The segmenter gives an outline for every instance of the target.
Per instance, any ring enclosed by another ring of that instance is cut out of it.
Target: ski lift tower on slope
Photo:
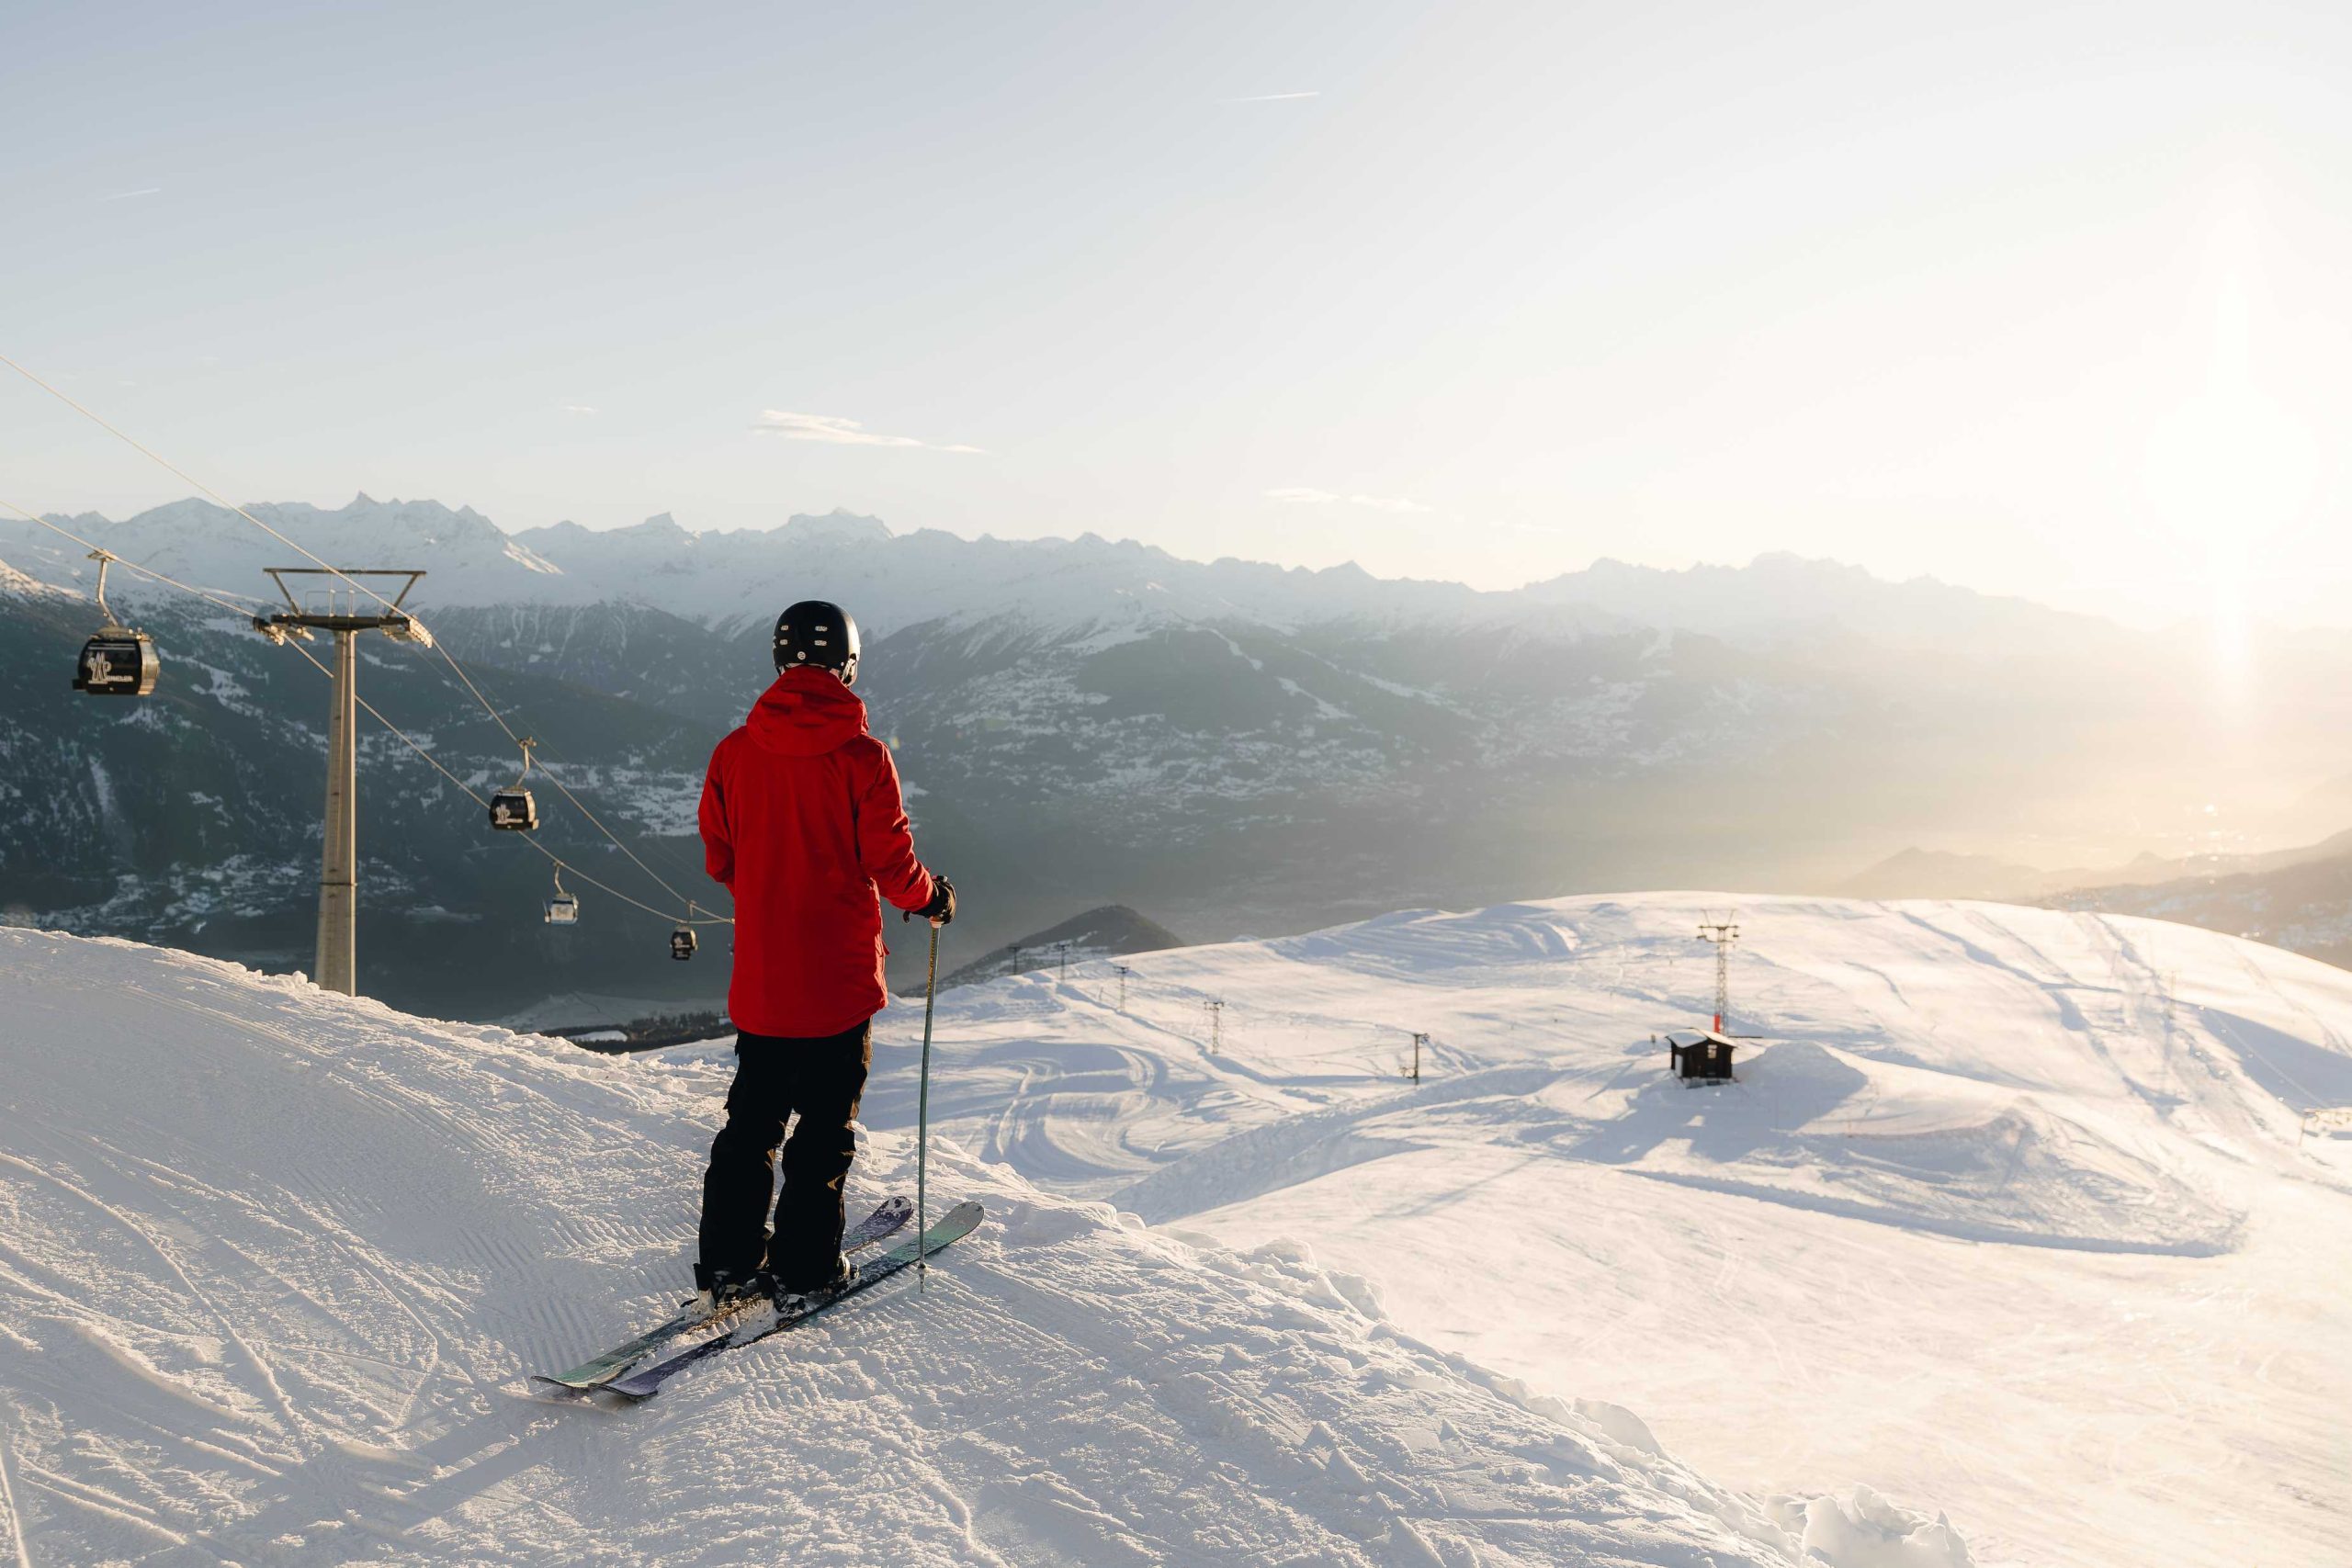
[[[350,571],[306,568],[266,570],[287,601],[288,610],[254,616],[253,626],[277,645],[291,637],[310,639],[316,630],[331,630],[335,640],[334,707],[329,735],[328,776],[317,931],[314,982],[322,989],[356,996],[356,639],[359,632],[377,629],[394,638],[431,646],[432,638],[424,625],[400,608],[424,570],[356,569]],[[340,604],[330,586],[323,606],[304,607],[286,580],[290,577],[328,577],[352,583],[352,592]],[[355,579],[374,577],[406,579],[394,594],[380,602],[381,615],[364,611]]]
[[[1700,1032],[1697,1040],[1679,1043],[1669,1032],[1666,1038],[1672,1072],[1684,1082],[1714,1083],[1733,1081],[1733,1054],[1738,1041],[1755,1036],[1733,1036],[1724,1031],[1729,1011],[1727,956],[1740,936],[1737,923],[1707,919],[1699,926],[1698,939],[1712,943],[1715,951],[1715,998],[1712,1029]]]

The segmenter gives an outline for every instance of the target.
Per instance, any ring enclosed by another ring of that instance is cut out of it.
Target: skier
[[[872,1016],[888,1003],[880,898],[943,927],[956,915],[955,888],[918,861],[891,751],[867,731],[865,705],[848,690],[856,678],[860,640],[854,621],[835,604],[808,600],[786,609],[774,628],[775,682],[713,752],[698,812],[708,873],[734,895],[736,929],[728,1010],[738,1032],[738,1066],[705,1179],[695,1283],[709,1308],[754,1296],[829,1293],[854,1278],[842,1248],[845,1177],[855,1156],[854,1122],[870,1065]],[[783,1193],[775,1195],[775,1155],[783,1144]]]

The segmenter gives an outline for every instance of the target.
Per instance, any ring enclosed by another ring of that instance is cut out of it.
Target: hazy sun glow
[[[2161,419],[2150,439],[2143,483],[2161,532],[2154,539],[2176,554],[2183,570],[2199,573],[2212,643],[2217,687],[2228,698],[2243,701],[2251,681],[2256,584],[2278,541],[2305,517],[2320,468],[2309,428],[2266,385],[2256,322],[2277,319],[2277,306],[2264,294],[2264,235],[2257,204],[2241,188],[2219,207],[2211,232],[2205,273],[2207,305],[2201,385]]]

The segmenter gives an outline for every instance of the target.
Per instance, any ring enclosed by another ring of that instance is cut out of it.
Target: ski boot
[[[695,1269],[697,1293],[691,1305],[704,1314],[722,1314],[775,1294],[775,1279],[764,1269],[710,1269],[697,1263]]]
[[[775,1300],[780,1310],[805,1310],[839,1295],[854,1285],[858,1276],[857,1265],[844,1253],[838,1256],[833,1274],[821,1283],[801,1290],[786,1290],[778,1285],[774,1292]]]

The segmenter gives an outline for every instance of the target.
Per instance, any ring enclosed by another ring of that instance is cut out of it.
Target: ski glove
[[[931,900],[916,911],[902,911],[902,919],[910,920],[918,917],[927,919],[935,926],[944,926],[953,921],[956,909],[956,897],[952,884],[944,876],[933,874],[934,890]]]

